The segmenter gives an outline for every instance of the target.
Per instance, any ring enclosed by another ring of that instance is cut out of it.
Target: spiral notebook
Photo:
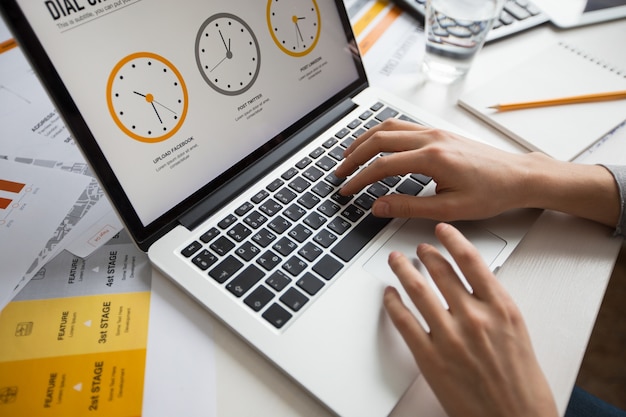
[[[501,112],[488,107],[501,103],[522,102],[595,93],[626,90],[626,69],[610,63],[612,58],[605,59],[566,43],[560,42],[551,45],[531,56],[521,65],[460,98],[458,104],[531,150],[544,152],[556,159],[568,161],[575,158],[626,120],[626,100],[619,100],[565,105]],[[623,57],[619,56],[613,62],[624,62]],[[623,50],[618,50],[619,55],[626,54]]]

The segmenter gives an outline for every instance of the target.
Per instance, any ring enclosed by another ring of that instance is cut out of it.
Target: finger
[[[344,152],[344,159],[335,172],[338,177],[344,177],[351,174],[364,164],[380,153],[385,153],[400,152],[414,149],[418,149],[426,144],[428,139],[425,131],[392,131],[379,129],[378,131],[366,132],[367,137],[364,138],[360,137]]]
[[[468,211],[463,209],[463,200],[457,195],[443,193],[435,195],[418,197],[400,194],[393,194],[380,197],[374,203],[372,207],[373,214],[378,217],[389,218],[423,218],[441,221],[447,221],[463,219],[467,219],[463,217]]]
[[[424,347],[428,346],[429,340],[428,334],[418,321],[411,311],[404,305],[398,292],[394,287],[387,287],[384,292],[383,303],[394,325],[398,330],[405,342],[412,352],[416,360],[422,354],[426,354]]]
[[[372,163],[365,167],[353,177],[341,188],[341,195],[351,195],[359,191],[368,185],[393,175],[403,175],[418,172],[432,177],[431,165],[425,155],[419,150],[412,150],[383,156],[375,159]],[[336,173],[336,175],[341,177],[340,173]]]
[[[392,118],[393,119],[388,119],[368,130],[357,138],[344,152],[344,157],[349,155],[364,142],[368,140],[374,134],[380,131],[387,131],[391,132],[396,131],[419,131],[429,129],[426,127],[419,124]]]
[[[467,303],[472,298],[452,266],[444,256],[433,246],[427,244],[423,244],[418,246],[417,254],[428,271],[430,275],[449,307],[452,314],[457,310],[459,305]]]
[[[392,252],[389,256],[388,262],[392,270],[398,278],[409,297],[415,306],[419,311],[430,328],[442,326],[448,314],[433,289],[424,277],[405,256],[398,252]]]
[[[504,290],[482,258],[477,248],[473,245],[463,236],[461,232],[449,224],[441,223],[436,226],[435,231],[437,237],[451,255],[472,288],[474,295],[480,299],[487,300],[501,295]]]

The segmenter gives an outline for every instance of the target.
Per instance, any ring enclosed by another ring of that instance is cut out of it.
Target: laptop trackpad
[[[415,266],[430,282],[444,305],[446,305],[445,301],[434,285],[426,269],[416,255],[416,248],[419,243],[427,243],[436,247],[448,260],[452,261],[451,257],[434,235],[434,229],[437,222],[423,219],[410,219],[378,249],[378,251],[364,263],[363,268],[386,284],[396,287],[399,291],[406,305],[415,310],[401,286],[398,280],[389,267],[387,261],[389,254],[393,251],[400,251],[411,260]],[[484,260],[489,266],[494,261],[506,245],[506,241],[482,227],[479,222],[460,222],[454,224],[479,250]],[[455,264],[451,262],[465,286],[469,289],[469,286]]]

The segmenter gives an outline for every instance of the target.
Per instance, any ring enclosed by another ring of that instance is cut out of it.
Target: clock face
[[[267,22],[269,30],[273,40],[282,51],[292,56],[298,57],[306,55],[313,50],[319,38],[321,29],[321,22],[319,9],[315,0],[268,0],[267,9]]]
[[[110,75],[107,85],[107,102],[110,113],[118,127],[130,137],[139,141],[153,143],[163,141],[174,135],[181,126],[186,116],[188,105],[188,95],[184,80],[178,70],[166,59],[156,54],[145,52],[139,52],[125,57],[115,66]]]
[[[248,90],[254,83],[258,75],[260,67],[260,51],[257,39],[250,27],[236,15],[221,13],[209,17],[201,26],[196,38],[196,59],[200,72],[207,83],[218,92],[227,95],[238,95]]]

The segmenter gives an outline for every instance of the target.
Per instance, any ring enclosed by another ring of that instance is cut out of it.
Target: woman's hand
[[[446,310],[428,283],[407,258],[395,251],[389,257],[389,264],[429,326],[431,332],[426,332],[401,300],[397,291],[390,286],[385,292],[384,304],[393,322],[409,347],[424,376],[447,413],[452,417],[557,416],[557,411],[551,391],[535,357],[527,330],[520,313],[514,302],[485,264],[476,249],[452,226],[440,223],[436,228],[437,237],[449,252],[473,289],[472,295],[465,288],[451,266],[435,248],[422,243],[416,251],[450,307]]]
[[[345,195],[355,194],[368,185],[389,176],[419,173],[433,178],[436,183],[436,196],[418,197],[395,194],[378,198],[372,208],[374,214],[380,217],[418,217],[444,221],[488,218],[514,208],[539,208],[556,210],[615,226],[620,213],[619,191],[611,173],[605,167],[557,161],[541,153],[513,154],[463,137],[453,133],[395,119],[389,119],[360,136],[344,153],[345,159],[335,172],[338,177],[346,177],[381,153],[386,155],[377,158],[347,182],[340,192]]]

